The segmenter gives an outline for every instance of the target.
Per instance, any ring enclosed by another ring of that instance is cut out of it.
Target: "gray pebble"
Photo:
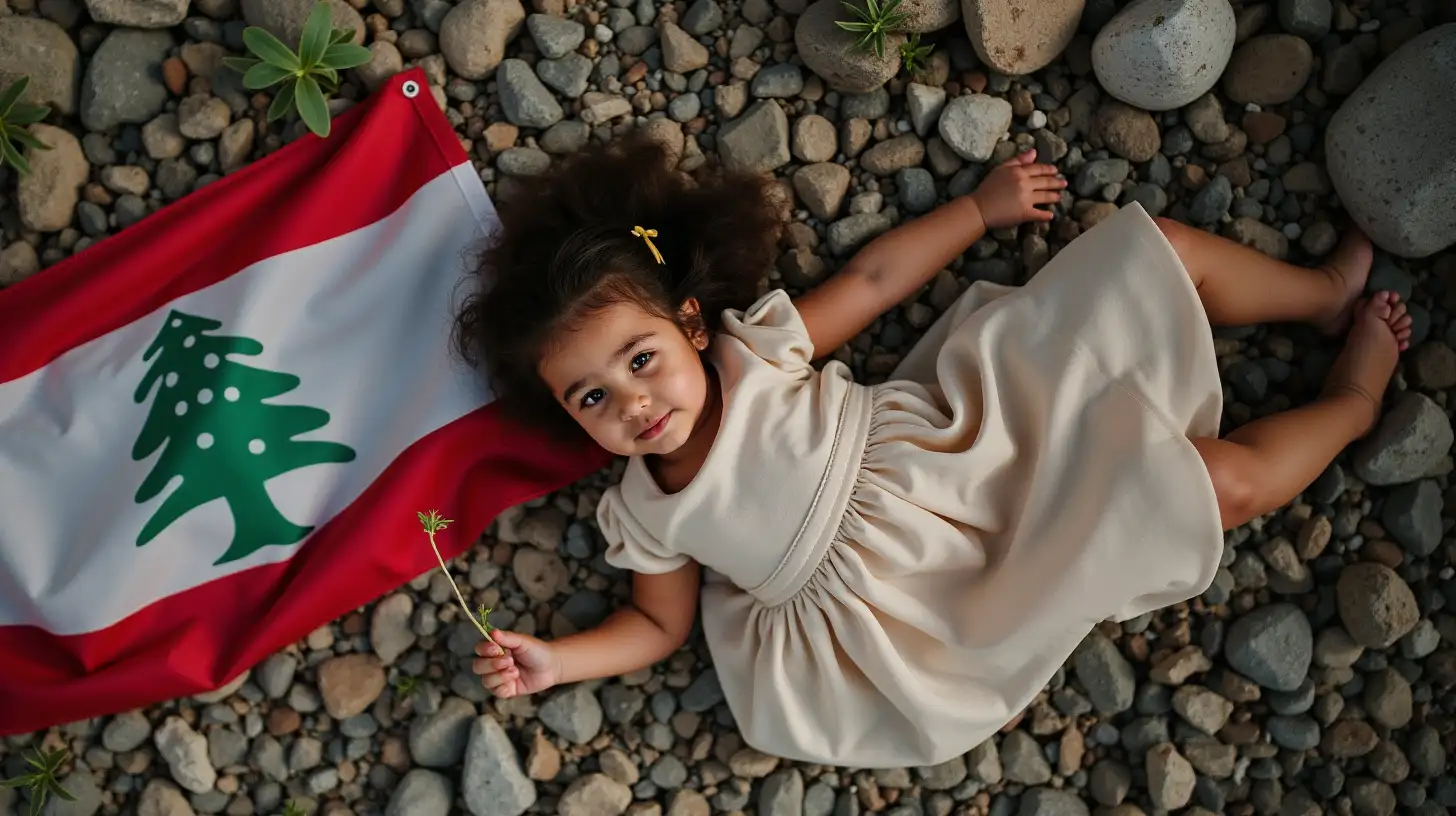
[[[102,745],[108,750],[118,754],[136,749],[148,740],[152,732],[151,724],[140,711],[128,711],[115,716],[108,722],[101,735]]]
[[[1128,189],[1124,195],[1123,204],[1136,202],[1151,216],[1156,217],[1163,214],[1168,205],[1168,196],[1162,188],[1153,183],[1141,182]]]
[[[722,26],[724,19],[723,9],[713,0],[697,0],[688,9],[682,19],[682,27],[689,33],[695,36],[701,36],[709,34]]]
[[[890,109],[890,97],[888,91],[883,86],[866,93],[845,95],[840,106],[840,115],[845,119],[858,118],[873,120],[888,116]]]
[[[1021,798],[1017,816],[1088,816],[1089,808],[1077,795],[1069,791],[1043,787],[1035,787],[1025,792]]]
[[[665,790],[674,790],[681,787],[688,779],[688,770],[681,759],[669,753],[663,755],[654,763],[649,775],[652,782],[658,787]]]
[[[1233,193],[1230,181],[1224,176],[1216,176],[1192,197],[1188,205],[1189,219],[1196,223],[1206,225],[1215,223],[1227,212],[1233,200]]]
[[[543,56],[549,59],[556,59],[574,51],[585,40],[586,34],[585,26],[575,21],[546,14],[533,14],[528,17],[526,22],[528,30]]]
[[[1321,735],[1319,724],[1311,717],[1303,715],[1299,716],[1272,716],[1265,724],[1271,739],[1282,748],[1297,751],[1310,750],[1318,746]]]
[[[1442,521],[1441,516],[1444,504],[1440,488],[1431,480],[1424,480],[1396,487],[1386,500],[1380,520],[1385,528],[1406,551],[1413,556],[1424,557],[1434,553],[1442,538]]]
[[[590,741],[600,732],[603,719],[602,707],[590,689],[584,685],[574,685],[558,692],[541,705],[538,715],[542,723],[553,732],[574,743],[583,744]]]
[[[559,92],[564,96],[575,99],[583,95],[586,91],[593,65],[591,61],[579,53],[571,52],[558,59],[542,59],[536,65],[537,76],[544,85]],[[542,121],[549,118],[549,106],[544,106],[544,99],[540,99],[543,107]]]
[[[1286,602],[1256,609],[1239,618],[1230,628],[1225,649],[1229,664],[1246,677],[1264,687],[1272,690],[1293,691],[1304,681],[1312,659],[1313,639],[1308,619],[1298,607]]]
[[[447,816],[453,797],[453,787],[449,778],[433,771],[418,768],[410,770],[393,790],[384,812],[385,816]]]
[[[803,91],[804,79],[799,67],[791,63],[779,63],[762,69],[754,76],[750,88],[752,95],[757,98],[793,98]]]
[[[1073,664],[1077,681],[1087,691],[1089,698],[1096,709],[1104,715],[1115,714],[1126,710],[1132,706],[1137,685],[1131,664],[1123,656],[1112,641],[1100,632],[1094,630],[1082,642],[1073,656]]]
[[[461,794],[472,816],[518,816],[537,802],[536,784],[526,776],[515,746],[494,716],[478,716],[471,724],[461,780]]]
[[[1194,147],[1194,136],[1186,126],[1180,125],[1167,130],[1162,137],[1161,153],[1165,156],[1176,156],[1188,154]]]
[[[1331,0],[1278,0],[1278,18],[1285,31],[1312,41],[1318,41],[1330,33],[1333,17],[1333,9]]]
[[[675,122],[686,123],[697,117],[701,112],[703,106],[701,98],[696,94],[688,93],[677,96],[669,103],[668,114]]]
[[[209,759],[215,768],[224,768],[241,763],[245,758],[248,748],[248,739],[240,733],[229,728],[218,728],[210,730],[207,737]]]
[[[546,128],[564,118],[564,111],[526,61],[512,58],[504,60],[498,68],[496,74],[502,110],[509,121],[521,127]]]
[[[1131,165],[1124,159],[1116,158],[1114,159],[1103,159],[1089,162],[1082,166],[1078,172],[1073,185],[1075,193],[1081,197],[1092,197],[1106,185],[1119,185],[1127,178],[1131,171]]]
[[[922,167],[903,168],[895,174],[896,185],[900,192],[900,203],[908,213],[925,213],[933,209],[936,201],[936,192],[933,178],[930,172]]]
[[[602,709],[607,720],[615,724],[624,725],[632,721],[643,709],[645,702],[644,694],[638,689],[618,684],[603,686],[600,693]],[[667,716],[656,718],[662,722],[667,721],[671,715],[670,711]],[[669,693],[667,698],[672,699]]]

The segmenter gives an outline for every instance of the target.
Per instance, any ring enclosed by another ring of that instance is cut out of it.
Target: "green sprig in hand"
[[[536,638],[521,633],[498,629],[489,623],[488,618],[491,608],[481,605],[473,615],[448,570],[433,536],[452,522],[433,511],[417,514],[436,556],[441,569],[450,580],[461,608],[485,639],[475,647],[476,660],[472,663],[473,672],[481,676],[485,688],[500,699],[541,691],[558,683],[562,674],[559,658],[549,645]],[[491,634],[498,631],[500,635],[499,641]]]
[[[441,517],[437,511],[431,510],[428,514],[421,512],[416,514],[429,538],[429,542],[437,558],[441,570],[450,581],[461,608],[484,638],[494,644],[494,640],[489,633],[495,629],[487,619],[491,609],[482,605],[476,614],[470,611],[460,590],[449,571],[435,541],[435,534],[448,526],[453,520]]]

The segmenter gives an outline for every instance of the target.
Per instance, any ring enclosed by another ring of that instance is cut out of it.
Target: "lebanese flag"
[[[284,645],[438,566],[416,513],[435,510],[456,522],[435,537],[447,559],[470,547],[501,510],[558,489],[606,465],[607,455],[584,438],[556,441],[502,419],[480,374],[457,360],[451,345],[452,313],[468,290],[470,261],[497,224],[493,204],[417,68],[399,75],[336,120],[329,138],[305,137],[0,294],[0,693],[0,734],[20,733],[217,689]]]

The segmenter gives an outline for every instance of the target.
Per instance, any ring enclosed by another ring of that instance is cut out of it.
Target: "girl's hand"
[[[497,642],[482,641],[474,649],[479,658],[473,661],[472,668],[475,673],[482,676],[482,682],[486,689],[499,698],[507,698],[544,691],[558,683],[561,676],[559,662],[552,647],[545,642],[530,636],[495,628],[490,635]]]
[[[1061,198],[1061,191],[1068,183],[1052,165],[1034,163],[1035,150],[1028,150],[995,167],[971,195],[977,206],[988,230],[1014,226],[1024,221],[1050,221],[1054,215],[1048,210],[1038,209],[1037,205],[1058,203]]]

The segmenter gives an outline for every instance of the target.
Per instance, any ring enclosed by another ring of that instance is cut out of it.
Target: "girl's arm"
[[[1047,221],[1053,217],[1051,211],[1038,209],[1036,205],[1057,203],[1067,182],[1058,175],[1055,166],[1033,163],[1036,151],[1027,151],[996,167],[973,193],[952,201],[869,242],[832,278],[794,301],[813,341],[815,359],[826,356],[859,334],[880,315],[906,299],[988,231],[1032,220]]]
[[[618,609],[596,628],[551,641],[558,663],[558,684],[625,674],[659,662],[677,650],[688,638],[694,621],[699,591],[699,565],[690,561],[682,567],[666,574],[633,574],[633,604]]]
[[[694,621],[698,597],[700,566],[691,560],[677,570],[662,574],[634,574],[632,604],[618,609],[597,627],[547,642],[531,636],[498,629],[491,634],[496,642],[482,641],[477,646],[473,668],[489,691],[502,698],[538,692],[559,684],[622,675],[654,664],[668,657],[687,640]]]

